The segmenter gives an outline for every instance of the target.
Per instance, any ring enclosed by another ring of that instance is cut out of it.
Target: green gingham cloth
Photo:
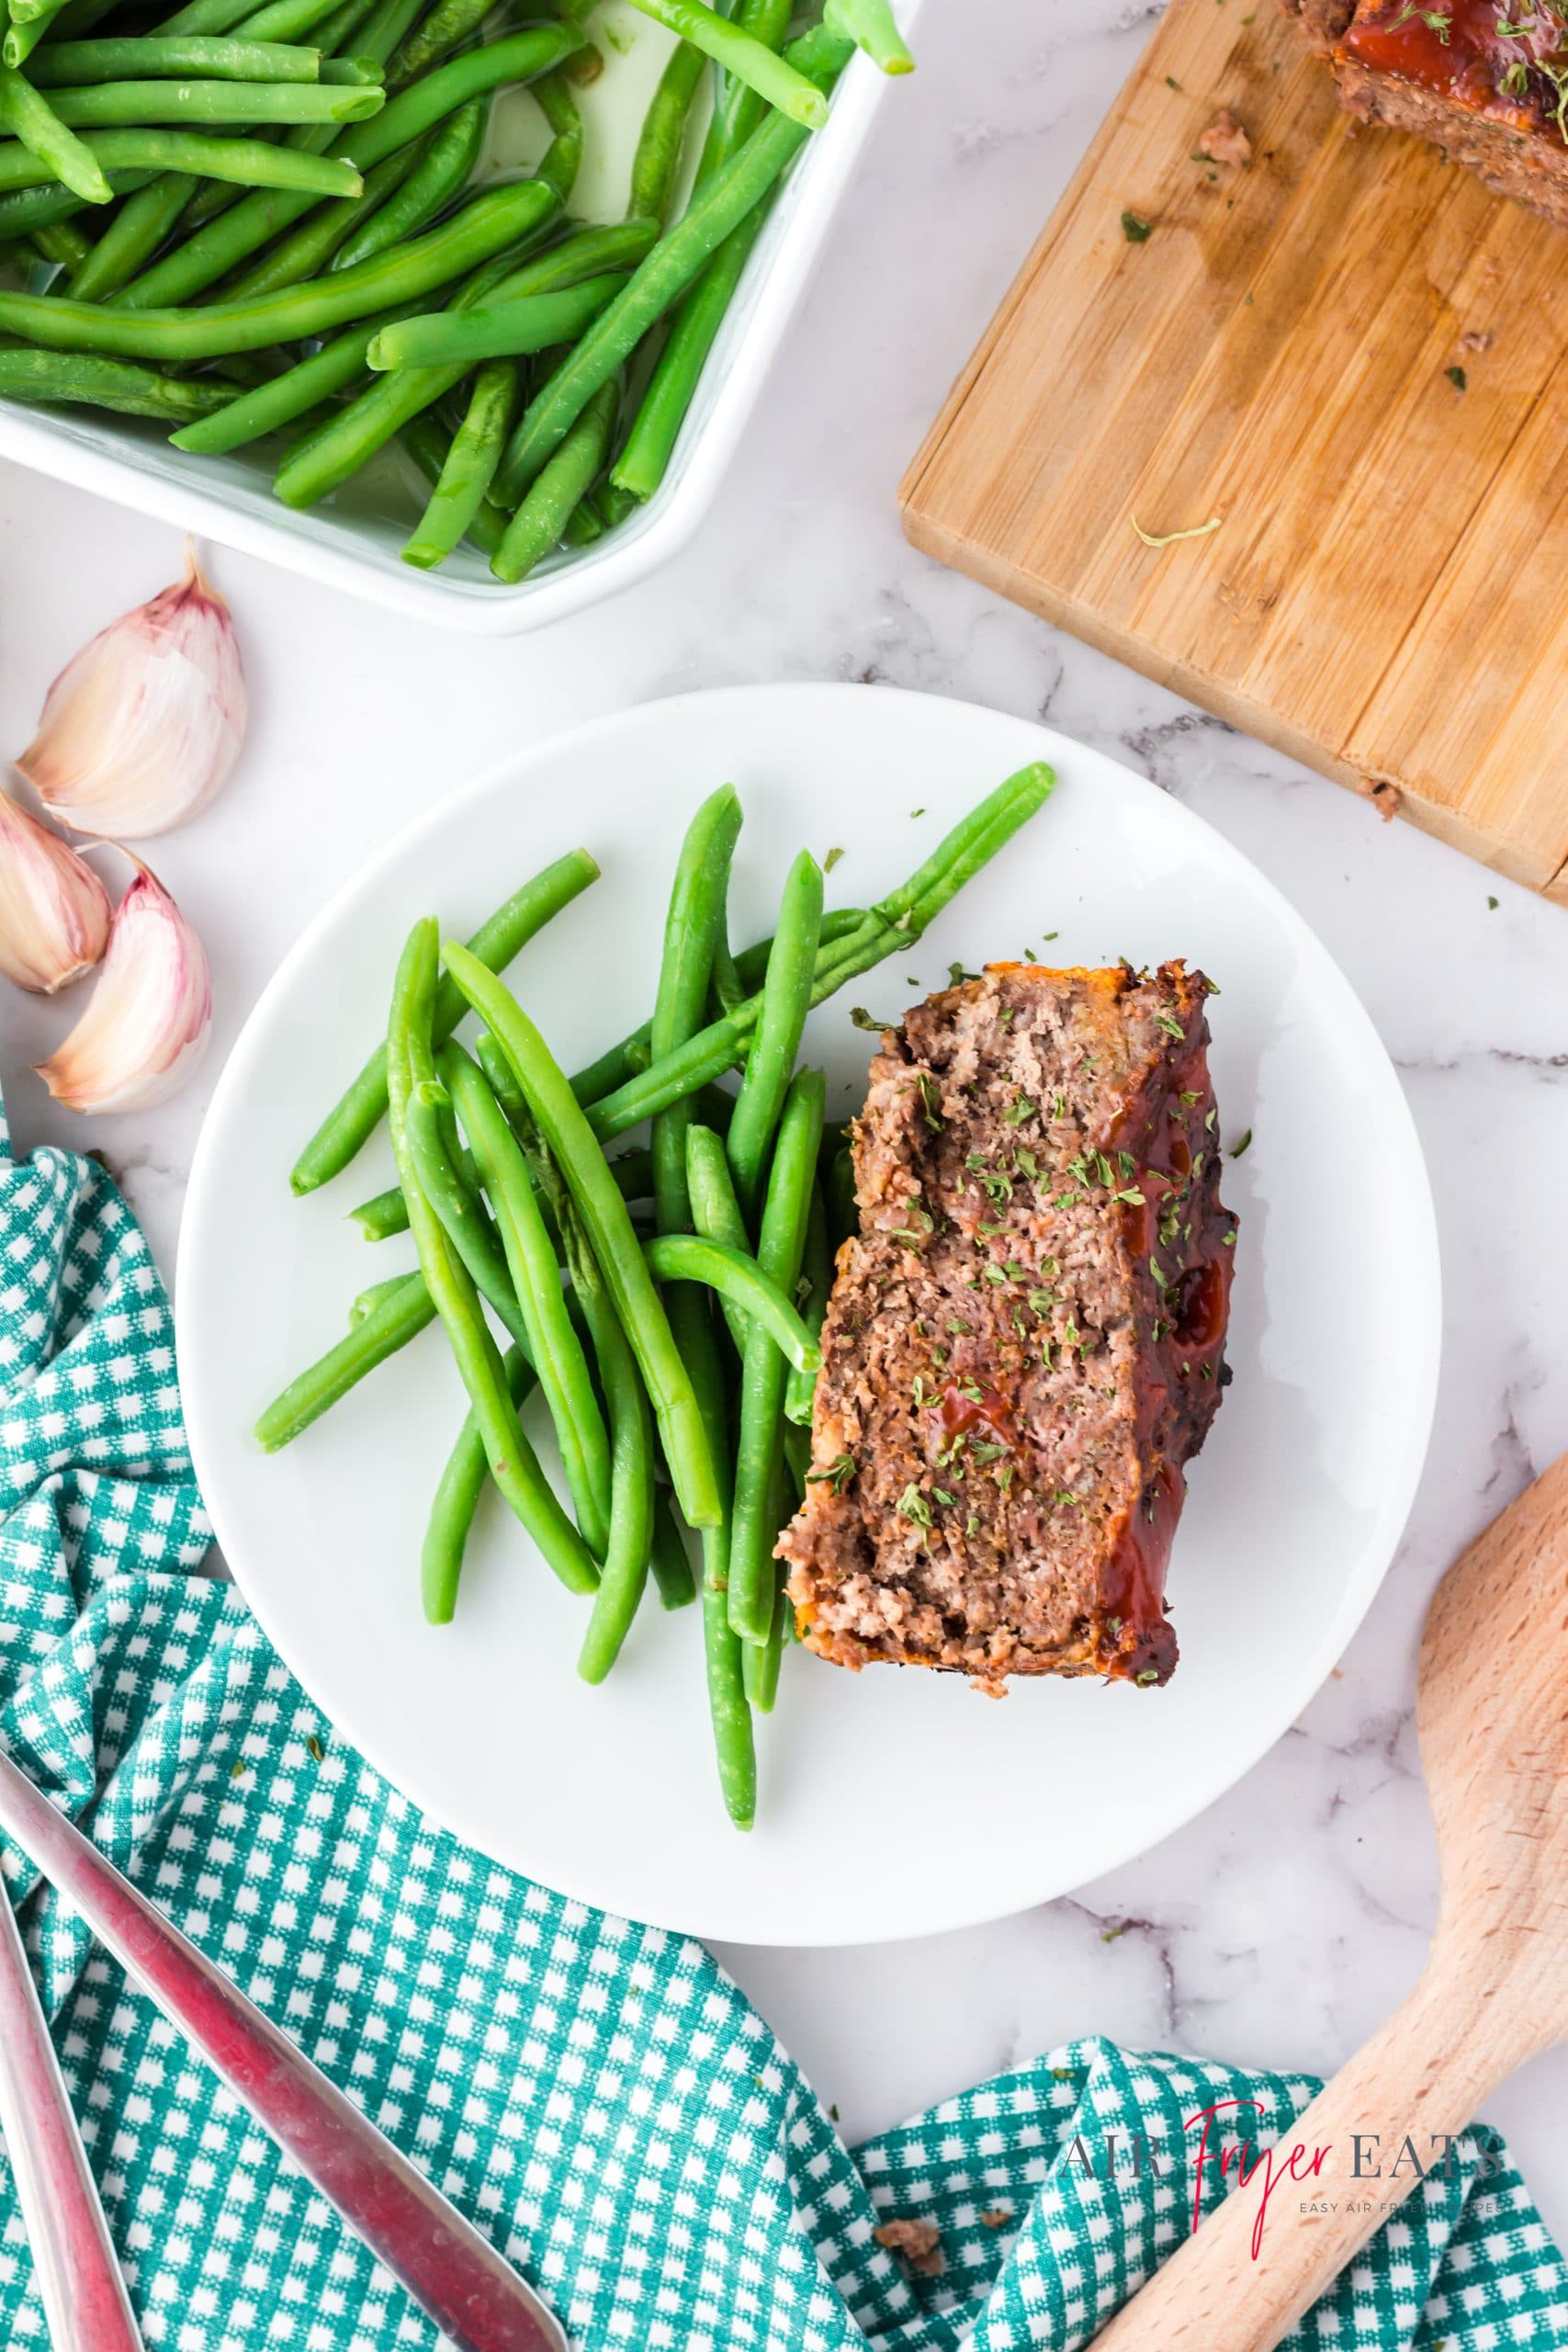
[[[1190,2116],[1230,2100],[1257,2147],[1290,2125],[1316,2084],[1082,2040],[852,2149],[759,2017],[697,1944],[570,1903],[458,1846],[345,1747],[276,1658],[231,1589],[197,1574],[210,1539],[184,1442],[169,1306],[141,1234],[101,1166],[52,1148],[15,1161],[0,1115],[0,1740],[115,1859],[538,2285],[584,2352],[1067,2351],[1084,2343],[1191,2226]],[[152,2006],[128,1986],[69,1912],[11,1856],[12,1888],[148,2344],[190,2352],[382,2352],[433,2344],[434,2332]],[[1497,2139],[1479,2131],[1459,2143],[1450,2176],[1429,2177],[1289,2341],[1317,2352],[1485,2352],[1568,2346],[1568,2270]],[[6,2171],[0,2164],[0,2344],[42,2346],[46,2333]],[[890,2220],[934,2224],[942,2269],[927,2277],[874,2235]],[[1139,2133],[1164,2161],[1132,2164]]]

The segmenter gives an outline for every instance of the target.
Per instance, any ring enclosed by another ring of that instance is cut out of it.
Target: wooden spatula
[[[1263,2174],[1238,2187],[1095,2339],[1099,2352],[1269,2352],[1421,2177],[1410,2161],[1389,2174],[1406,2137],[1429,2169],[1489,2095],[1528,2057],[1568,2037],[1568,1456],[1562,1457],[1486,1530],[1445,1577],[1428,1612],[1419,1659],[1417,1720],[1441,1860],[1440,1916],[1424,1974],[1405,2002],[1304,2111],[1274,2150],[1276,2177],[1298,2143],[1303,2174],[1316,2149],[1329,2151],[1316,2174],[1278,2181],[1257,2239]],[[1361,2134],[1362,2177],[1355,2173],[1355,2135]]]

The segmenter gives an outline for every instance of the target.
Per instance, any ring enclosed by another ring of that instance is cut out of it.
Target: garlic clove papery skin
[[[206,582],[191,548],[184,579],[103,629],[63,670],[48,692],[37,736],[17,764],[53,816],[80,833],[143,839],[168,830],[193,815],[223,785],[236,762],[245,729],[246,696],[237,641],[228,605]]]
[[[188,1078],[206,1044],[211,1019],[211,989],[207,957],[197,936],[171,897],[151,873],[140,866],[113,920],[102,971],[83,1017],[54,1054],[35,1069],[57,1101],[75,1111],[98,1114],[146,1109],[164,1099]]]
[[[70,983],[100,961],[109,935],[113,910],[102,881],[82,857],[5,793],[0,791],[0,973],[24,989],[48,994]]]

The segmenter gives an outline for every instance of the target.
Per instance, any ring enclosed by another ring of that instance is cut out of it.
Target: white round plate
[[[179,1260],[177,1339],[196,1468],[227,1558],[269,1637],[344,1737],[443,1825],[501,1862],[595,1905],[716,1939],[810,1946],[910,1936],[998,1917],[1065,1892],[1171,1833],[1234,1782],[1288,1726],[1334,1665],[1387,1568],[1416,1487],[1433,1410],[1439,1332],[1438,1270],[1428,1183],[1404,1097],[1372,1026],[1323,946],[1248,861],[1179,805],[1105,757],[1033,724],[961,703],[868,686],[791,684],[701,694],[645,706],[525,753],[457,797],[378,858],[314,922],[265,992],[221,1077],[196,1159]],[[1186,956],[1217,982],[1213,1062],[1224,1137],[1254,1136],[1224,1184],[1241,1218],[1226,1400],[1191,1482],[1168,1581],[1182,1661],[1166,1690],[1040,1679],[994,1702],[955,1678],[876,1668],[856,1677],[792,1650],[774,1716],[760,1724],[761,1813],[750,1837],[728,1826],[714,1783],[696,1612],[645,1611],[609,1683],[590,1690],[573,1671],[584,1618],[498,1509],[481,1518],[452,1626],[432,1630],[420,1616],[417,1555],[429,1498],[464,1407],[440,1337],[427,1333],[276,1458],[250,1434],[259,1408],[342,1332],[355,1294],[410,1261],[407,1239],[368,1247],[345,1212],[391,1176],[384,1135],[330,1188],[301,1203],[287,1183],[293,1156],[378,1035],[400,942],[426,911],[465,934],[518,879],[580,842],[602,862],[604,877],[523,953],[512,979],[569,1069],[590,1059],[650,1007],[672,859],[697,799],[732,779],[747,809],[736,875],[735,937],[761,936],[791,854],[836,850],[829,903],[869,903],[914,868],[952,822],[1012,770],[1043,756],[1060,775],[1052,801],[916,945],[813,1015],[806,1051],[827,1067],[839,1115],[858,1102],[873,1042],[849,1021],[852,1002],[888,1018],[946,980],[947,967],[1036,954],[1059,966]]]

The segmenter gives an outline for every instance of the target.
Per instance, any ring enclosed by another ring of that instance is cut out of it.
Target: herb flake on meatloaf
[[[1236,1219],[1219,1202],[1220,1155],[1207,1057],[1206,979],[1173,962],[1150,974],[1003,964],[930,999],[885,1036],[852,1136],[861,1232],[843,1245],[824,1330],[807,1500],[780,1542],[802,1640],[824,1657],[854,1669],[878,1660],[961,1671],[996,1691],[1014,1673],[1099,1673],[1144,1684],[1166,1681],[1178,1657],[1164,1597],[1165,1566],[1186,1490],[1182,1466],[1201,1445],[1220,1400]]]

